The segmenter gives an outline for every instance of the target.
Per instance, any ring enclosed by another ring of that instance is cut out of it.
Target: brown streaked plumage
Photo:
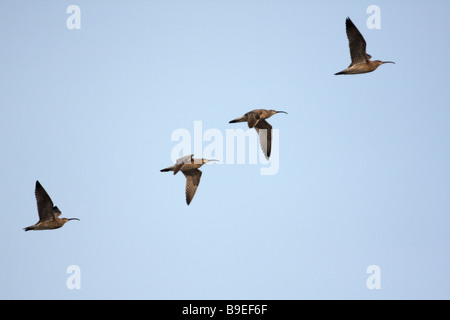
[[[266,159],[269,159],[271,153],[272,127],[265,119],[269,118],[273,115],[277,113],[288,113],[284,111],[269,110],[265,109],[256,109],[246,113],[242,116],[233,120],[229,121],[229,123],[247,122],[249,128],[255,128],[258,134],[260,139],[260,143],[261,147]]]
[[[209,160],[207,159],[194,159],[192,154],[178,159],[174,165],[170,167],[159,170],[162,172],[174,171],[174,175],[180,171],[185,175],[186,179],[186,188],[185,192],[187,205],[190,204],[197,190],[200,180],[202,173],[198,168],[202,166],[206,163],[212,161],[219,161],[214,159]]]
[[[396,63],[391,61],[383,61],[377,60],[371,61],[372,56],[366,53],[366,41],[362,35],[353,23],[350,18],[346,17],[346,31],[348,39],[351,58],[351,63],[348,68],[337,73],[334,75],[349,74],[358,74],[371,72],[377,69],[381,64],[388,63]]]
[[[53,202],[45,190],[38,181],[36,181],[35,192],[39,217],[39,221],[34,225],[24,228],[25,231],[34,230],[47,230],[56,229],[62,227],[67,221],[74,220],[80,220],[77,218],[58,218],[61,214],[61,212],[57,206],[53,206]]]

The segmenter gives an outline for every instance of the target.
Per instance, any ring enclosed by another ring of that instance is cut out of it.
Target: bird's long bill
[[[80,219],[76,218],[69,218],[68,221],[72,220],[76,220],[80,221]]]
[[[276,113],[282,113],[289,114],[287,112],[283,111],[276,111]]]
[[[220,161],[216,159],[210,159],[212,160],[207,160],[207,162],[216,161]]]
[[[394,63],[396,62],[391,61],[383,61],[383,64],[388,63],[396,64]]]

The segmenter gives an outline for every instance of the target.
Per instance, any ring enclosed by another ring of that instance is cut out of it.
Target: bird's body
[[[341,71],[334,75],[349,74],[358,74],[371,72],[377,69],[381,64],[388,63],[395,63],[391,61],[383,61],[377,60],[371,61],[372,56],[366,53],[366,41],[362,35],[353,23],[350,18],[346,18],[346,31],[349,43],[350,52],[351,58],[351,63],[348,68]]]
[[[69,220],[67,218],[55,218],[57,219],[53,220],[40,221],[34,225],[24,228],[25,231],[34,230],[47,230],[56,229],[61,227]],[[66,222],[62,219],[67,219]]]
[[[229,123],[247,122],[249,128],[255,128],[259,136],[260,140],[260,144],[266,158],[269,159],[271,152],[272,126],[265,120],[277,113],[288,113],[284,111],[269,110],[265,109],[256,109],[246,113],[242,116],[233,120],[229,121]]]
[[[202,173],[203,172],[198,169],[206,163],[212,161],[217,161],[219,160],[195,159],[193,158],[193,154],[192,154],[178,159],[175,165],[159,170],[162,172],[166,172],[173,171],[174,175],[180,171],[185,175],[186,179],[186,192],[185,190],[186,198],[186,202],[189,206],[197,190],[200,180]]]
[[[24,228],[25,231],[34,230],[47,230],[56,229],[62,227],[67,221],[74,220],[80,220],[77,218],[59,218],[61,212],[57,206],[53,206],[53,202],[45,190],[37,180],[36,182],[35,193],[37,204],[39,217],[39,221],[35,224],[31,226]]]
[[[348,68],[341,71],[337,73],[335,73],[335,75],[348,74],[357,74],[368,73],[373,71],[377,69],[380,65],[384,63],[384,62],[378,60],[372,61],[368,60],[367,62],[353,65],[350,65]]]

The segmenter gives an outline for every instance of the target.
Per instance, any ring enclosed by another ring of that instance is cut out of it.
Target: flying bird
[[[58,207],[53,205],[53,203],[51,199],[45,190],[39,182],[40,181],[36,181],[35,192],[39,217],[39,221],[35,224],[31,226],[24,228],[25,231],[34,230],[43,230],[56,229],[61,227],[67,222],[71,220],[80,220],[77,218],[57,218],[62,214]]]
[[[246,113],[242,116],[233,120],[229,121],[229,123],[247,122],[249,128],[255,128],[259,136],[261,148],[267,160],[269,160],[271,154],[272,136],[272,127],[265,119],[269,118],[273,115],[277,113],[283,113],[288,114],[284,111],[269,110],[263,109],[256,109]]]
[[[334,75],[349,74],[358,74],[371,72],[377,69],[381,64],[388,63],[396,63],[391,61],[383,61],[377,60],[371,61],[372,56],[366,53],[366,42],[363,37],[359,31],[353,23],[350,18],[346,17],[346,31],[349,43],[350,52],[351,58],[351,63],[348,68],[337,73]]]
[[[202,173],[198,168],[204,165],[205,163],[219,160],[212,159],[210,160],[202,158],[203,159],[194,159],[193,154],[178,158],[174,166],[159,170],[162,172],[174,171],[174,175],[180,171],[185,175],[186,179],[186,188],[185,192],[187,205],[190,204],[197,190],[200,180]]]

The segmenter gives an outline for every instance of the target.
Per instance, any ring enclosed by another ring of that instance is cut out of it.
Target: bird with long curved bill
[[[351,20],[348,16],[346,19],[346,29],[347,37],[349,42],[349,46],[351,59],[351,63],[349,67],[339,72],[335,73],[335,75],[350,74],[359,74],[371,72],[377,69],[381,65],[387,63],[391,63],[396,64],[392,61],[383,61],[377,60],[371,61],[372,56],[366,53],[366,42],[364,38]]]
[[[185,192],[187,206],[190,204],[197,190],[202,175],[202,171],[198,169],[206,163],[213,161],[219,161],[215,159],[208,160],[203,158],[201,159],[194,159],[192,154],[180,158],[176,161],[175,165],[159,170],[162,172],[166,172],[173,171],[174,175],[181,171],[185,175],[186,179],[186,187]]]
[[[263,109],[256,109],[246,113],[242,116],[233,120],[229,121],[229,123],[247,122],[249,128],[255,128],[259,136],[260,144],[262,150],[267,160],[269,160],[271,154],[272,140],[272,126],[265,120],[278,113],[283,113],[288,114],[284,111],[269,110]]]
[[[38,213],[39,217],[39,221],[35,224],[31,226],[24,228],[25,231],[34,230],[47,230],[56,229],[61,227],[67,222],[71,220],[80,220],[77,218],[59,218],[61,212],[56,205],[55,207],[52,201],[48,194],[39,182],[40,181],[36,181],[35,191],[35,195],[37,203]]]

